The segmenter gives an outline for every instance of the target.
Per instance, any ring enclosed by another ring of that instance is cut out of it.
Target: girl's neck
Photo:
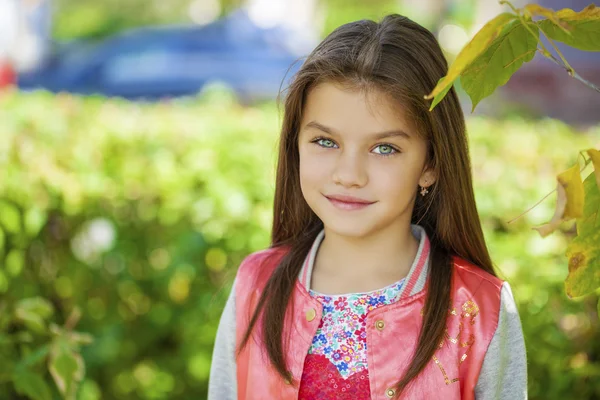
[[[407,275],[418,251],[419,243],[413,235],[409,225],[403,229],[383,230],[364,238],[346,237],[335,233],[325,228],[325,236],[316,255],[312,273],[311,288],[320,292],[333,294],[337,292],[346,293],[373,290],[384,287],[401,279]]]

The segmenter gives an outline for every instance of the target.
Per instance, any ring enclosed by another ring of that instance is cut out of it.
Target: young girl
[[[364,20],[340,26],[313,50],[293,80],[286,97],[277,173],[271,246],[250,255],[241,263],[218,327],[209,382],[209,399],[522,399],[526,398],[526,356],[521,324],[509,284],[496,277],[484,240],[474,198],[464,118],[454,88],[431,113],[424,97],[447,72],[447,63],[433,34],[414,22],[400,15],[388,15],[380,23]]]

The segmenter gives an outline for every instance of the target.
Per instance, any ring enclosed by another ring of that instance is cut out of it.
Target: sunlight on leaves
[[[485,51],[492,42],[500,33],[505,25],[516,18],[516,15],[509,13],[502,13],[487,23],[460,52],[453,63],[450,67],[446,76],[440,80],[431,93],[425,96],[425,99],[434,99],[430,108],[431,111],[441,100],[455,81],[461,74],[479,55]]]
[[[549,37],[554,40],[559,41],[578,49],[588,51],[600,51],[600,9],[592,4],[578,13],[570,9],[563,9],[555,13],[556,17],[562,22],[558,25],[554,20],[548,19],[536,22],[541,30]]]
[[[491,95],[498,87],[507,83],[510,78],[524,63],[532,60],[536,52],[538,39],[529,33],[525,27],[518,21],[513,21],[505,26],[501,34],[496,38],[485,52],[475,59],[461,75],[461,83],[463,88],[471,98],[473,110],[482,99]]]

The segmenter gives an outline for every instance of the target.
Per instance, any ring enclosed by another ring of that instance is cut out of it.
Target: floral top
[[[304,400],[321,399],[370,399],[370,390],[367,360],[366,317],[368,312],[385,304],[394,303],[404,282],[404,278],[386,287],[366,293],[355,293],[340,295],[325,295],[309,289],[310,295],[318,299],[323,306],[322,318],[305,361],[299,392],[299,399]]]

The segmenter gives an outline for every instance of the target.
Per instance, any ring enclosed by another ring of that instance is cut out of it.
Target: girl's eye
[[[334,146],[334,142],[332,140],[323,138],[319,138],[313,141],[323,147],[330,148]]]
[[[399,152],[395,147],[387,144],[382,144],[375,147],[380,151],[374,153],[383,156],[390,156],[395,154]],[[335,142],[330,139],[320,137],[313,140],[312,143],[315,143],[320,146],[326,148],[335,148],[336,146]]]
[[[398,152],[398,150],[393,147],[389,145],[382,144],[377,146],[376,149],[380,149],[380,152],[377,152],[375,153],[383,156],[387,156],[392,155]]]

